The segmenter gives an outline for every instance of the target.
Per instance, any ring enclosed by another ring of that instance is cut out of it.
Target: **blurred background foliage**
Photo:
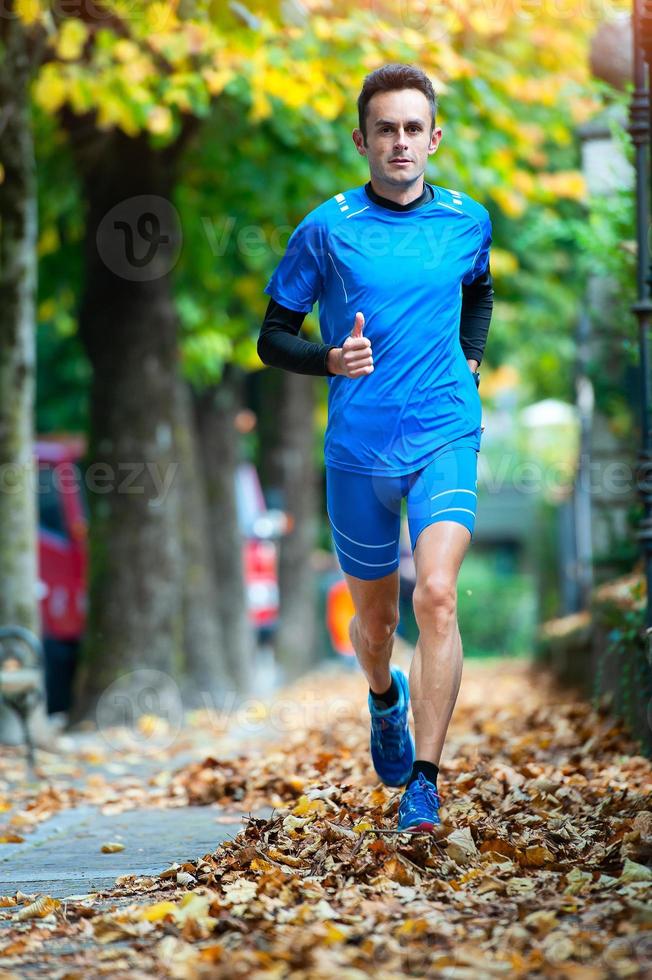
[[[38,382],[37,427],[40,432],[87,429],[91,372],[76,333],[86,210],[68,142],[59,123],[63,111],[92,119],[95,132],[144,134],[153,148],[172,145],[190,120],[198,124],[182,158],[172,198],[180,218],[182,245],[173,274],[174,301],[180,324],[180,362],[197,392],[218,383],[231,363],[253,376],[263,369],[256,355],[256,339],[267,301],[263,288],[298,221],[327,197],[368,180],[366,162],[355,152],[350,133],[357,124],[355,100],[365,74],[389,60],[415,63],[428,72],[438,93],[443,140],[425,175],[431,182],[465,191],[488,206],[493,224],[492,268],[496,292],[494,315],[482,372],[482,397],[487,413],[499,408],[505,392],[513,392],[507,412],[547,397],[574,402],[575,329],[591,274],[620,283],[608,343],[614,361],[636,363],[636,327],[629,311],[633,273],[633,205],[629,188],[612,198],[590,199],[581,173],[578,127],[610,105],[624,105],[625,97],[590,77],[588,49],[599,20],[590,4],[534,5],[524,2],[489,6],[483,1],[403,4],[400,0],[364,0],[353,7],[338,0],[251,0],[247,4],[184,0],[105,3],[106,25],[99,27],[38,0],[20,0],[15,7],[27,25],[41,24],[48,33],[48,55],[34,77],[33,99],[39,206]],[[470,651],[514,653],[527,648],[534,626],[531,579],[523,568],[497,570],[495,555],[469,556],[460,585],[460,623]],[[632,405],[598,364],[592,366],[597,400],[619,434],[632,428]],[[528,434],[521,432],[515,443],[487,440],[487,458],[511,452],[512,468],[528,457]],[[318,467],[326,418],[327,385],[319,385],[314,447]],[[305,332],[319,337],[317,310],[306,319]],[[317,538],[325,545],[329,537],[323,507]],[[246,454],[257,459],[256,432],[248,434]],[[617,137],[630,153],[628,136],[616,126]],[[618,1],[610,5],[611,15],[628,8]],[[493,611],[478,618],[477,607]]]
[[[296,222],[327,196],[368,179],[365,162],[355,151],[349,134],[356,124],[355,98],[364,74],[386,60],[418,62],[431,76],[438,92],[443,141],[427,172],[427,179],[471,193],[490,208],[494,229],[492,264],[496,282],[496,308],[483,373],[508,362],[516,368],[529,397],[568,397],[574,349],[573,330],[587,262],[621,263],[625,275],[631,258],[619,245],[631,229],[629,208],[588,202],[578,164],[577,125],[599,110],[608,94],[588,74],[586,49],[598,23],[582,3],[566,5],[563,12],[517,3],[489,9],[482,3],[413,6],[372,0],[351,11],[343,4],[315,1],[299,4],[251,3],[245,8],[206,3],[106,4],[129,25],[128,39],[109,29],[98,31],[91,49],[83,22],[65,18],[52,33],[52,59],[42,67],[34,83],[39,179],[40,234],[39,339],[42,383],[39,387],[39,429],[83,428],[86,372],[74,332],[83,214],[67,149],[53,116],[67,100],[78,113],[97,107],[100,127],[120,126],[128,133],[145,126],[154,142],[174,139],[183,114],[194,113],[204,122],[187,155],[174,199],[182,222],[183,246],[175,273],[176,304],[183,326],[183,361],[187,375],[200,384],[217,380],[229,359],[256,371],[255,338],[266,303],[262,290]],[[27,15],[40,5],[23,3]],[[306,326],[317,331],[315,315]]]

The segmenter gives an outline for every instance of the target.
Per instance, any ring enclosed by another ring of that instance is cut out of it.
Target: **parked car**
[[[80,466],[80,461],[85,451],[84,439],[77,437],[39,438],[35,446],[38,469],[38,553],[40,609],[45,657],[46,692],[49,712],[68,711],[70,704],[71,687],[79,645],[86,624],[88,559],[87,506]],[[239,522],[244,538],[244,564],[250,621],[262,640],[267,640],[276,627],[279,611],[277,555],[277,539],[289,529],[291,522],[284,512],[267,508],[255,466],[243,461],[236,469],[236,494]]]

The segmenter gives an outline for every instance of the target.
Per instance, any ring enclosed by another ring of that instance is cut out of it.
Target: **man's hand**
[[[478,361],[474,359],[467,359],[467,363],[471,372],[476,372],[478,367]]]
[[[356,378],[370,374],[373,370],[373,359],[370,339],[363,337],[364,322],[364,315],[358,311],[355,318],[354,326],[350,335],[346,340],[342,348],[334,348],[328,353],[327,364],[329,371],[333,374],[343,375],[350,378]]]

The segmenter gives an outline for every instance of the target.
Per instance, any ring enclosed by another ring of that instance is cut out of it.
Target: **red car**
[[[79,437],[40,438],[34,446],[38,464],[39,558],[39,585],[48,708],[50,712],[68,710],[77,648],[85,627],[87,595],[87,512],[79,462],[85,451],[85,441]],[[240,526],[245,540],[244,561],[250,620],[261,637],[273,630],[278,619],[279,601],[276,539],[288,530],[289,520],[283,512],[267,509],[256,469],[251,463],[242,462],[236,472],[236,494]]]

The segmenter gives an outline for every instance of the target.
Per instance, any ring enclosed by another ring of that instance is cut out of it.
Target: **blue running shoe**
[[[435,785],[426,779],[423,773],[419,772],[417,779],[411,783],[404,793],[400,803],[398,813],[399,819],[398,830],[414,832],[423,831],[432,831],[436,825],[441,823],[439,813],[440,799]]]
[[[392,708],[381,710],[377,708],[370,693],[368,700],[371,717],[371,732],[370,745],[373,764],[380,779],[388,786],[403,786],[410,777],[415,753],[413,740],[408,726],[409,686],[407,677],[397,668],[391,668],[391,676],[395,680],[399,693],[398,702]]]

